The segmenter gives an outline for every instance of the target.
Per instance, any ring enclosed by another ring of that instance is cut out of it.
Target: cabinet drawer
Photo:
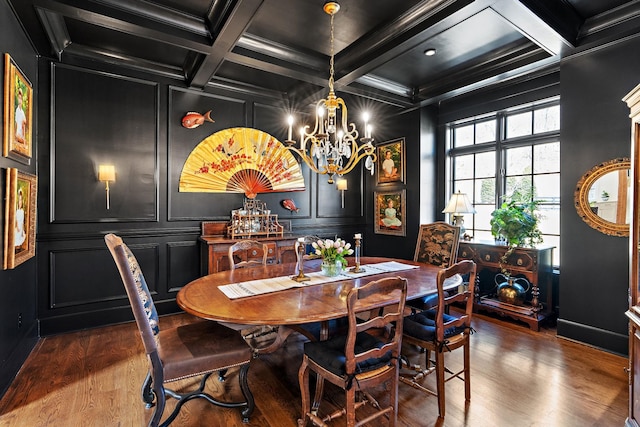
[[[515,270],[530,271],[536,269],[536,262],[535,258],[531,253],[524,251],[517,250],[508,257],[507,264],[510,270]],[[505,249],[480,248],[477,253],[477,259],[483,263],[483,264],[492,266],[499,267],[501,258],[507,250]]]

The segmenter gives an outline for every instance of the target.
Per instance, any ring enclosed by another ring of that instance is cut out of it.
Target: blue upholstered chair
[[[445,414],[445,382],[455,378],[463,379],[465,383],[465,400],[470,401],[470,342],[469,337],[473,330],[471,326],[476,272],[476,266],[473,261],[465,260],[439,271],[437,276],[438,300],[435,308],[412,313],[404,319],[403,338],[403,343],[418,346],[426,351],[419,353],[424,356],[424,363],[413,364],[409,363],[407,358],[403,357],[404,365],[417,373],[413,375],[401,375],[399,380],[419,390],[438,396],[439,417],[444,418]],[[456,293],[450,296],[446,294],[443,288],[445,280],[457,274],[462,275],[469,275],[469,288],[463,292]],[[463,359],[464,363],[463,369],[456,372],[451,371],[445,367],[444,353],[463,347],[464,351]],[[436,376],[436,391],[427,388],[422,383],[425,376],[435,370]],[[463,304],[464,311],[460,314],[447,314],[447,306],[453,303]],[[435,353],[435,367],[431,368],[431,352]],[[449,374],[445,379],[445,373]]]
[[[303,361],[299,371],[299,380],[302,397],[302,417],[298,422],[298,426],[304,426],[309,419],[316,425],[321,425],[342,415],[346,416],[348,426],[356,426],[356,410],[365,402],[371,403],[378,412],[367,417],[367,422],[385,415],[389,420],[388,426],[395,426],[398,407],[398,369],[402,335],[402,321],[407,291],[407,279],[394,277],[371,282],[359,288],[352,288],[347,295],[346,302],[348,313],[348,330],[346,334],[337,335],[325,341],[311,341],[304,344]],[[318,377],[328,381],[343,389],[346,395],[345,408],[321,418],[318,414],[322,390],[322,382],[316,384],[316,392],[313,408],[310,400],[309,377],[312,370]],[[381,406],[368,391],[387,381],[390,395],[388,406]],[[397,324],[395,331],[388,325]],[[361,401],[355,402],[358,395],[362,397]],[[378,307],[386,308],[382,314]]]
[[[414,254],[414,261],[434,265],[442,268],[446,268],[455,263],[457,258],[457,253],[459,245],[460,228],[445,222],[435,222],[433,223],[420,225],[419,233]],[[435,307],[438,299],[437,295],[433,294],[417,299],[408,300],[407,305],[416,309],[425,310]]]

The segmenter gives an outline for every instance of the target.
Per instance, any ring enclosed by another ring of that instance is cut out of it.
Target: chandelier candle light
[[[365,166],[373,176],[376,158],[375,149],[371,135],[372,128],[369,122],[369,116],[366,112],[363,116],[364,122],[364,137],[360,138],[360,146],[357,141],[359,134],[354,123],[348,123],[348,116],[347,107],[343,99],[335,96],[334,87],[334,15],[340,10],[340,5],[334,1],[326,1],[323,7],[324,11],[331,16],[331,45],[329,91],[327,98],[319,100],[316,105],[316,117],[314,129],[307,133],[309,126],[305,126],[300,129],[300,143],[299,148],[295,147],[296,142],[292,138],[293,116],[288,116],[288,138],[285,142],[288,149],[298,154],[305,163],[316,173],[328,176],[328,184],[334,184],[333,175],[341,176],[351,171],[362,158],[366,157]]]

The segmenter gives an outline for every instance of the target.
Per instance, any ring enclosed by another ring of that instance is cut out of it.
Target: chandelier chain
[[[334,17],[333,13],[330,17],[331,26],[330,27],[330,70],[329,87],[332,92],[334,88]]]

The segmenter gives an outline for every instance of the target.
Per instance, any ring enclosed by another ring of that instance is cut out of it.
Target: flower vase
[[[321,270],[323,274],[328,277],[334,277],[342,273],[343,267],[343,263],[339,260],[331,261],[323,259],[321,266]]]

